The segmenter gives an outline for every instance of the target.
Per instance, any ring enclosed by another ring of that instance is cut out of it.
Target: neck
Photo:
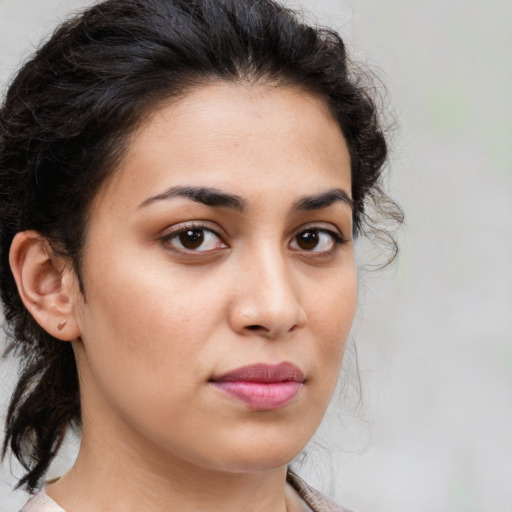
[[[92,510],[99,512],[133,512],[143,510],[147,512],[204,512],[213,510],[225,512],[261,512],[270,510],[277,512],[302,511],[300,500],[290,488],[286,489],[286,466],[259,471],[232,472],[202,467],[189,461],[171,456],[147,440],[134,442],[133,435],[128,437],[121,427],[106,432],[104,426],[90,424],[84,416],[82,440],[79,455],[72,469],[62,478],[47,488],[47,494],[66,510],[77,512],[88,512]]]

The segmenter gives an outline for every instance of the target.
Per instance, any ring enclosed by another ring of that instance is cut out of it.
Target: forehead
[[[238,194],[250,197],[269,188],[289,191],[292,196],[297,186],[311,193],[328,185],[341,186],[350,194],[350,157],[338,123],[331,114],[326,101],[322,98],[299,88],[241,84],[220,82],[198,88],[178,99],[163,105],[151,113],[131,137],[125,154],[112,178],[99,195],[121,194],[124,202],[139,200],[171,185],[205,185],[237,189]]]

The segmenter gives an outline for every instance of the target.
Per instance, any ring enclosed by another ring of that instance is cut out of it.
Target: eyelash
[[[187,225],[183,225],[171,231],[162,237],[161,241],[171,246],[173,250],[187,254],[196,253],[209,253],[229,247],[223,240],[221,236],[209,227],[201,224],[189,224]],[[203,232],[203,238],[198,246],[199,247],[203,244],[204,238],[204,234],[212,235],[222,243],[220,248],[198,251],[197,250],[184,247],[182,242],[180,241],[182,247],[172,247],[172,240],[179,240],[179,237],[188,232]]]
[[[295,250],[299,252],[302,251],[309,254],[310,253],[315,254],[318,256],[325,256],[330,255],[335,252],[337,248],[347,242],[340,234],[332,230],[323,227],[311,226],[303,229],[293,236],[291,243],[289,244],[296,243],[299,236],[307,234],[307,233],[314,234],[319,244],[321,243],[321,235],[328,235],[331,240],[331,247],[326,250],[315,250],[317,246],[315,246],[312,250],[308,250],[299,247]]]
[[[191,254],[212,253],[230,247],[216,231],[205,225],[201,224],[189,224],[183,225],[171,231],[161,238],[162,242],[168,244],[175,251],[187,254]],[[293,236],[290,245],[294,243],[297,245],[297,238],[301,235],[308,233],[314,233],[320,239],[319,235],[328,235],[331,239],[332,244],[330,248],[326,250],[320,251],[315,250],[316,246],[309,250],[299,247],[291,249],[295,252],[302,252],[308,254],[314,254],[318,257],[330,255],[336,251],[338,247],[346,243],[346,239],[338,233],[325,227],[313,226],[309,226],[306,228],[302,229]],[[204,234],[212,235],[217,239],[217,243],[221,246],[212,249],[200,250],[184,247],[183,242],[179,240],[179,237],[188,232],[202,232],[197,248],[201,247],[206,239]],[[172,240],[178,240],[182,247],[173,247]]]

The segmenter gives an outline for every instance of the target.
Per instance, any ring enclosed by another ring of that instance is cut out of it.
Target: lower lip
[[[303,384],[296,381],[274,382],[269,383],[242,381],[220,381],[211,383],[214,387],[242,402],[252,409],[267,410],[277,409],[285,406],[291,402],[296,396],[300,390]]]

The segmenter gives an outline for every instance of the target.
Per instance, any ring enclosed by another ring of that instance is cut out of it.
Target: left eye
[[[290,247],[295,250],[314,252],[331,252],[335,247],[343,241],[338,234],[330,231],[311,228],[303,231],[294,236],[290,244]]]
[[[177,250],[186,251],[203,252],[226,248],[227,246],[223,241],[216,233],[209,229],[200,227],[187,227],[165,237],[165,241]]]

